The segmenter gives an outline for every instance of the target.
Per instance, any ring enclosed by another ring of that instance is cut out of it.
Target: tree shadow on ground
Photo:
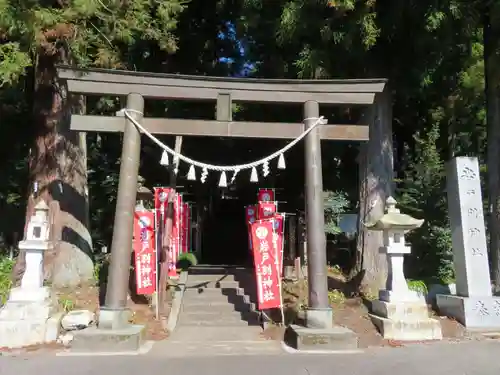
[[[110,259],[109,261],[109,255],[100,261],[100,264],[98,274],[99,300],[100,305],[103,306],[105,302],[109,273]],[[129,279],[128,292],[132,301],[136,304],[149,304],[149,301],[147,297],[143,295],[138,295],[136,292],[136,276],[134,264],[135,263],[133,255],[131,257],[129,272]]]
[[[305,287],[291,288],[286,291],[283,296],[285,323],[286,326],[291,324],[304,325],[305,323],[305,312],[308,296],[307,284]],[[362,293],[360,291],[361,282],[364,276],[364,272],[363,271],[356,274],[355,276],[348,280],[343,280],[330,275],[328,277],[328,291],[337,290],[340,292],[347,298],[362,297]],[[280,309],[274,309],[266,313],[273,322],[282,322],[281,312]]]
[[[106,257],[99,263],[98,278],[97,283],[98,281],[99,295],[99,305],[102,306],[104,305],[105,301],[106,292],[108,275],[109,273],[109,261],[108,257]]]

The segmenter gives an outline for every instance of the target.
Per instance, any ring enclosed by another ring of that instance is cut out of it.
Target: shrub
[[[191,253],[183,253],[179,255],[179,258],[177,264],[177,268],[179,269],[186,270],[190,267],[198,264],[197,258],[196,258],[195,254]]]
[[[12,281],[11,274],[14,263],[14,261],[5,256],[0,256],[0,305],[3,305],[6,301],[8,297],[9,292],[12,286]]]

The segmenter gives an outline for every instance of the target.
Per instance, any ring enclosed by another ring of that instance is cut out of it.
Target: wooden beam
[[[261,92],[265,91],[272,92],[345,93],[378,93],[383,91],[388,79],[353,79],[313,80],[281,79],[266,79],[227,77],[196,76],[115,70],[105,69],[79,69],[66,66],[59,66],[57,71],[60,78],[76,81],[134,84],[132,85],[149,85],[183,87],[188,87],[200,89],[213,89],[217,91],[247,90]],[[127,95],[123,91],[121,95]]]
[[[255,122],[232,122],[209,120],[197,120],[154,118],[144,118],[142,124],[148,131],[154,134],[186,136],[203,136],[253,138],[294,139],[304,131],[304,125],[300,123],[277,123]],[[71,129],[76,131],[97,132],[122,132],[124,128],[124,117],[104,116],[92,116],[72,115],[71,124]],[[321,125],[321,139],[328,140],[368,141],[369,128],[365,125]]]
[[[192,100],[216,100],[221,92],[221,89],[213,88],[204,88],[168,85],[170,86],[162,86],[157,84],[116,82],[77,80],[67,80],[68,88],[71,93],[91,95],[114,95],[118,96],[131,92],[138,93],[146,98],[165,99]],[[342,92],[309,92],[303,91],[253,90],[245,89],[242,83],[242,88],[236,89],[226,90],[233,101],[250,102],[295,103],[301,103],[314,100],[320,103],[333,104],[371,105],[374,101],[375,93],[353,92],[344,93]]]

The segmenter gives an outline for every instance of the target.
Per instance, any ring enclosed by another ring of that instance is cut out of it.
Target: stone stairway
[[[249,270],[242,268],[236,268],[228,269],[195,267],[189,274],[187,288],[184,295],[179,324],[183,326],[259,326],[258,314],[255,310],[255,288],[253,276]]]
[[[255,283],[253,273],[251,269],[228,267],[197,266],[190,269],[177,327],[168,341],[170,355],[177,356],[212,356],[217,355],[272,354],[281,353],[281,347],[278,342],[264,339],[261,335],[262,331],[259,319],[259,315],[255,308]]]

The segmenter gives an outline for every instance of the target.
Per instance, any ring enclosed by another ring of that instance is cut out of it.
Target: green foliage
[[[27,1],[0,0],[0,39],[8,41],[0,47],[0,83],[12,83],[24,73],[26,68],[33,62],[31,57],[40,52],[49,55],[56,55],[62,50],[71,51],[71,61],[86,67],[90,65],[113,68],[129,66],[128,58],[133,54],[136,45],[143,43],[138,57],[147,58],[151,52],[151,48],[171,53],[177,49],[176,38],[173,33],[177,25],[177,18],[184,9],[186,3],[181,0],[158,1],[154,0],[134,0],[127,2],[126,6],[120,1],[112,0],[105,3],[99,0],[73,0],[61,8],[57,6],[40,2]],[[147,43],[153,43],[145,49]]]
[[[25,73],[25,69],[31,64],[31,60],[27,54],[22,52],[20,48],[20,44],[15,42],[11,42],[0,45],[0,87],[1,87],[7,84],[13,84],[19,77]]]
[[[58,304],[61,309],[65,312],[67,313],[75,308],[75,303],[72,297],[67,295],[62,295],[58,297]]]
[[[113,0],[70,0],[63,7],[54,2],[0,0],[0,119],[4,137],[0,141],[0,165],[3,173],[0,182],[0,207],[4,218],[0,220],[0,233],[22,232],[27,181],[27,158],[30,142],[36,130],[32,125],[32,84],[27,73],[40,53],[48,55],[70,50],[71,63],[79,65],[206,75],[235,75],[246,61],[252,62],[252,76],[272,78],[349,78],[388,77],[393,96],[395,165],[398,187],[398,203],[404,212],[425,220],[424,226],[409,235],[413,253],[406,263],[408,275],[416,279],[438,278],[452,280],[451,237],[447,215],[444,164],[450,157],[458,155],[478,155],[484,172],[486,155],[486,126],[483,30],[484,4],[492,7],[492,21],[498,24],[500,12],[495,2],[452,0],[448,2],[377,2],[373,0],[290,0],[268,1],[258,0],[201,2],[142,0],[121,1]],[[105,134],[88,134],[87,141],[92,236],[97,248],[110,245],[121,152],[120,136]],[[325,203],[326,233],[339,233],[338,218],[357,197],[356,146],[334,141],[331,150],[325,142],[324,151],[338,155],[340,161],[335,165],[325,158],[324,168],[325,190]],[[158,101],[148,104],[149,116],[183,116],[193,118],[213,118],[213,109],[197,105],[195,109]],[[165,183],[164,170],[156,167],[158,155],[144,147],[142,155],[141,173],[151,185]],[[88,100],[86,113],[110,115],[120,107],[119,98],[101,98],[97,101]],[[334,110],[322,106],[321,111],[333,123],[356,123],[359,119],[356,109]],[[250,116],[261,116],[263,120],[293,122],[299,118],[287,110],[251,111]],[[215,38],[219,32],[228,32],[227,20],[233,23],[236,41]],[[234,103],[236,117],[247,116],[249,106],[244,103]],[[225,65],[218,62],[219,57],[230,57],[234,62]],[[245,47],[246,56],[239,55],[241,45]],[[203,139],[205,149],[209,141]]]
[[[336,304],[336,305],[344,303],[346,298],[344,294],[340,291],[336,289],[332,290],[329,290],[328,293],[328,299],[330,304]]]
[[[428,293],[428,289],[426,284],[424,281],[420,280],[407,280],[407,284],[409,289],[413,291],[417,292],[421,295],[425,295]]]
[[[424,226],[410,233],[409,239],[412,244],[412,252],[408,268],[412,276],[422,278],[437,276],[441,278],[449,278],[453,275],[452,262],[451,235],[448,223],[445,188],[445,175],[444,164],[438,152],[437,145],[440,134],[437,124],[424,135],[414,135],[416,160],[410,162],[404,179],[400,181],[398,205],[401,209],[412,216],[425,219]]]
[[[177,264],[178,268],[182,269],[183,270],[187,270],[189,267],[194,266],[198,264],[198,260],[195,254],[193,253],[183,253],[179,255]]]
[[[340,214],[344,213],[349,206],[350,202],[349,202],[345,193],[340,192],[324,191],[324,201],[325,223],[325,232],[329,234],[337,234],[341,233],[341,229],[338,226],[339,218]]]
[[[8,298],[9,292],[12,286],[12,280],[11,275],[12,269],[14,262],[7,257],[0,253],[0,307],[4,304]]]

